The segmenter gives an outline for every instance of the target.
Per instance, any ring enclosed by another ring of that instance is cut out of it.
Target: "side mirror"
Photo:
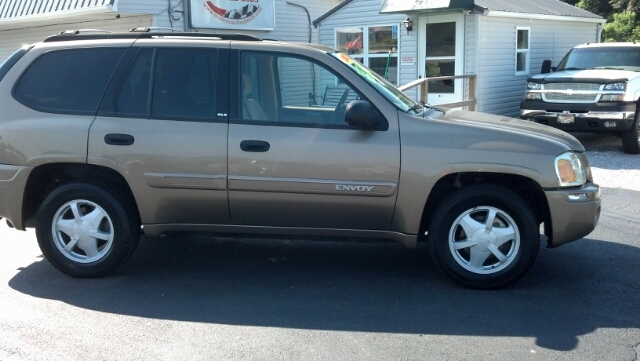
[[[353,126],[361,127],[365,129],[374,127],[381,122],[381,116],[373,107],[370,102],[363,100],[354,100],[346,106],[345,117],[345,121],[348,125]]]
[[[541,74],[546,74],[551,72],[552,70],[551,64],[551,60],[544,60],[541,67]]]

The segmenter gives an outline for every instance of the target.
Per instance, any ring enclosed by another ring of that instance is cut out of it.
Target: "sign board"
[[[401,65],[415,65],[415,57],[411,56],[409,57],[401,57]]]
[[[189,0],[190,11],[191,26],[195,28],[220,29],[247,30],[274,30],[275,26],[275,7],[274,0]]]

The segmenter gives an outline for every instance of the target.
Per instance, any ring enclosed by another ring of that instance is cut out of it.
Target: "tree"
[[[602,33],[602,41],[608,42],[619,41],[631,41],[640,40],[640,0],[561,0],[567,3],[601,16],[607,20]]]
[[[601,16],[607,19],[613,14],[614,10],[612,4],[607,0],[580,0],[575,3],[575,6]],[[624,0],[611,0],[614,1],[626,1]],[[628,1],[636,1],[634,0],[625,0]]]
[[[637,15],[640,15],[640,1],[636,0],[611,0],[611,4],[614,10],[624,10],[628,11],[633,12]]]
[[[625,10],[621,13],[617,13],[613,14],[612,21],[606,23],[602,35],[602,40],[605,42],[620,41],[635,41],[636,39],[640,39],[640,26],[637,20],[637,16],[635,12]]]

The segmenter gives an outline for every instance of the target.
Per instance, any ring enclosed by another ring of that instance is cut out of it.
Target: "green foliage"
[[[613,14],[612,21],[606,22],[602,35],[602,40],[605,42],[620,41],[633,41],[640,38],[640,24],[638,24],[637,17],[635,12],[625,10],[621,13]]]
[[[605,18],[609,18],[613,14],[614,10],[612,4],[607,0],[579,0],[575,5],[575,6],[596,14],[603,16]],[[569,1],[564,1],[569,3]],[[631,1],[635,1],[636,0],[631,0]],[[625,0],[621,0],[619,1],[623,1]],[[630,1],[630,0],[626,0],[626,1]]]
[[[602,33],[602,41],[606,42],[621,41],[631,41],[640,40],[640,0],[561,0],[566,3],[570,4],[601,16],[607,20]]]
[[[636,15],[640,15],[640,1],[636,0],[611,0],[610,2],[614,10],[624,10],[636,13]]]

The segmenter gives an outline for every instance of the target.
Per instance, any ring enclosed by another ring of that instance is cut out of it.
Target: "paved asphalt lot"
[[[533,269],[519,282],[506,290],[492,291],[467,290],[450,283],[436,272],[424,247],[412,252],[395,243],[359,243],[217,238],[190,236],[143,239],[135,257],[112,277],[90,280],[75,279],[62,275],[43,260],[32,231],[18,232],[0,225],[0,360],[157,360],[221,360],[226,359],[275,360],[638,360],[640,347],[640,192],[622,188],[603,188],[603,214],[598,228],[586,238],[552,250],[542,248]],[[618,139],[590,135],[581,139],[594,158],[626,157],[626,169],[640,169],[640,158],[630,158],[621,153]],[[608,160],[593,167],[611,168]]]

